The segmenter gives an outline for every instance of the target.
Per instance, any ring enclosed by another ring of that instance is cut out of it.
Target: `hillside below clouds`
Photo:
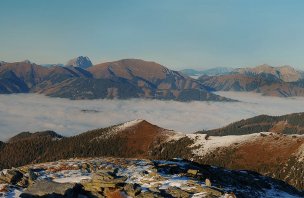
[[[204,101],[233,101],[212,93],[212,89],[191,78],[182,75],[178,72],[174,71],[154,62],[150,62],[136,59],[126,59],[113,62],[104,63],[92,66],[90,60],[86,57],[78,57],[70,61],[63,67],[56,65],[45,67],[27,61],[11,63],[3,63],[0,67],[0,93],[4,94],[15,93],[26,93],[30,92],[44,94],[49,96],[76,99],[99,99],[97,98],[116,99],[142,98],[153,99],[187,101],[197,100]]]
[[[76,136],[68,137],[62,137],[52,132],[35,133],[31,134],[27,133],[23,133],[14,137],[7,142],[0,143],[0,169],[20,166],[25,164],[59,160],[77,157],[97,157],[104,156],[130,158],[143,158],[168,160],[177,157],[194,161],[199,163],[223,167],[230,169],[243,170],[251,170],[286,182],[301,190],[304,189],[303,179],[304,175],[303,169],[304,165],[304,136],[299,134],[285,134],[285,131],[277,130],[273,127],[271,132],[254,131],[238,135],[218,136],[217,132],[205,134],[186,134],[162,128],[152,124],[144,120],[136,120],[125,123],[82,133]],[[303,114],[288,115],[284,117],[284,120],[294,126],[302,126],[302,119],[293,119],[299,116],[303,118]],[[277,121],[278,125],[282,121],[278,119]]]

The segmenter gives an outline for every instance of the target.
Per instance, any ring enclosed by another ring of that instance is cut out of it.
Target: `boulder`
[[[27,177],[23,177],[20,181],[18,181],[17,185],[20,187],[24,188],[28,187],[29,183],[29,181]]]
[[[23,177],[23,175],[19,170],[15,169],[8,169],[10,170],[2,171],[2,173],[0,173],[0,182],[1,180],[3,181],[10,184],[14,184],[14,185],[18,183]]]
[[[35,173],[33,169],[28,169],[28,178],[30,183],[33,183],[38,177],[36,173]]]
[[[43,180],[39,181],[37,181],[28,187],[20,196],[20,197],[24,198],[39,197],[37,196],[44,197],[53,198],[68,197],[72,197],[70,198],[77,196],[81,190],[81,185],[72,183],[59,183],[51,181]]]
[[[90,173],[91,171],[91,165],[87,163],[84,163],[81,165],[81,169],[84,171],[86,171]]]
[[[221,197],[224,193],[220,190],[215,188],[209,187],[205,187],[201,189],[201,192],[203,192],[207,194],[208,195],[212,196]]]
[[[173,197],[178,198],[187,198],[191,197],[191,195],[185,191],[184,191],[179,188],[174,187],[170,187],[165,191]]]
[[[136,184],[131,183],[127,183],[124,187],[125,192],[126,192],[129,196],[134,197],[141,193],[141,191],[142,189],[140,185],[135,183]]]
[[[102,193],[106,188],[110,188],[114,189],[121,188],[125,185],[126,177],[119,177],[113,172],[100,171],[95,173],[94,173],[92,177],[92,180],[88,182],[82,183],[83,186],[85,191],[94,192],[92,193],[98,194]]]
[[[198,174],[199,171],[194,169],[188,169],[187,173],[191,175],[195,175],[194,176]]]
[[[211,187],[212,186],[211,182],[207,177],[205,180],[205,185]]]
[[[148,191],[144,192],[143,192],[136,196],[136,198],[162,198],[165,196],[160,195],[160,193]]]

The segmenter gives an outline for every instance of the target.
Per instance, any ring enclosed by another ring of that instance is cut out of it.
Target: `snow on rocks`
[[[249,198],[254,197],[282,197],[281,195],[293,197],[301,197],[295,192],[291,192],[284,186],[275,187],[283,183],[271,183],[276,181],[248,172],[227,171],[223,169],[216,167],[201,165],[180,159],[174,159],[169,161],[163,160],[156,160],[113,158],[88,158],[86,159],[72,159],[53,162],[29,165],[14,169],[22,172],[24,176],[14,184],[6,183],[0,180],[0,197],[17,197],[27,195],[32,195],[47,196],[53,189],[63,197],[66,191],[86,197],[92,196],[97,197],[103,196],[108,197],[119,195],[127,197],[174,197],[178,196],[199,198],[208,197],[234,198],[238,195],[245,195]],[[254,184],[259,183],[258,188],[254,188],[254,185],[250,186],[253,181]],[[31,174],[36,176],[30,182],[29,178]],[[205,183],[207,180],[212,182]],[[6,173],[11,172],[8,169]],[[49,186],[49,188],[44,187]]]

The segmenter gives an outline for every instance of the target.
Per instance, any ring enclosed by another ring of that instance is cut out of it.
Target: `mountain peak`
[[[293,82],[297,81],[302,78],[303,74],[303,72],[297,70],[290,66],[286,65],[276,67],[265,64],[254,67],[242,68],[240,68],[236,69],[235,72],[243,74],[250,74],[250,75],[254,74],[258,75],[259,74],[270,74],[276,76],[277,78],[282,80],[286,82]]]
[[[64,66],[68,66],[79,67],[85,69],[92,66],[93,65],[90,59],[86,56],[79,56],[77,57],[72,59],[68,61],[66,65]]]
[[[20,61],[27,64],[32,64],[34,63],[27,59],[23,61]]]
[[[150,123],[145,120],[141,119],[135,119],[137,120],[132,120],[121,124],[119,125],[118,126],[118,131],[123,131],[128,129],[133,128],[137,126],[141,126],[145,125],[150,126],[154,126],[154,125]]]

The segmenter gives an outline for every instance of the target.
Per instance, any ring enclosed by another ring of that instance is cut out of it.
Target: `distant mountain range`
[[[204,85],[210,87],[217,91],[238,91],[255,92],[263,94],[261,95],[274,96],[286,97],[295,96],[304,96],[304,82],[303,78],[304,76],[304,72],[296,70],[290,66],[274,67],[267,65],[262,65],[257,67],[249,68],[241,68],[235,69],[227,73],[216,75],[202,75],[197,79]]]
[[[136,59],[126,59],[113,62],[104,63],[92,66],[91,61],[86,57],[79,57],[69,61],[65,67],[55,65],[44,67],[27,61],[1,64],[0,69],[0,93],[4,94],[15,93],[26,93],[31,92],[44,94],[49,96],[76,99],[95,99],[99,98],[114,99],[142,98],[168,100],[189,101],[196,100],[233,101],[212,93],[212,89],[196,80],[182,75],[178,72],[174,71],[154,62],[150,62]]]
[[[266,64],[251,68],[239,68],[234,70],[233,72],[235,73],[244,74],[250,76],[250,75],[253,76],[259,75],[261,74],[272,75],[285,82],[294,82],[299,80],[303,78],[304,76],[304,72],[302,71],[297,70],[290,66],[285,66],[273,67],[269,65]]]
[[[134,158],[165,159],[171,159],[177,157],[194,161],[203,164],[214,165],[231,169],[244,170],[252,170],[271,177],[282,180],[302,190],[304,189],[304,174],[303,170],[304,164],[304,154],[303,150],[304,146],[303,123],[304,113],[299,113],[278,117],[262,116],[239,122],[229,125],[225,128],[203,132],[203,134],[185,134],[161,128],[144,120],[136,120],[106,128],[93,130],[71,137],[63,137],[53,132],[33,133],[22,133],[12,138],[7,142],[0,142],[0,169],[20,166],[25,164],[49,161],[53,161],[78,157],[95,157],[104,156]]]
[[[218,76],[234,74],[240,74],[253,77],[262,75],[263,76],[273,76],[285,82],[295,82],[300,80],[304,78],[304,71],[297,70],[292,67],[287,65],[276,67],[275,67],[265,64],[254,67],[234,68],[221,67],[217,67],[200,71],[192,69],[186,69],[179,71],[184,75],[197,77],[204,76]]]
[[[204,70],[200,70],[188,69],[180,70],[180,74],[181,73],[188,76],[193,78],[197,78],[203,75],[214,76],[222,75],[224,74],[228,74],[234,70],[233,68],[221,67],[217,67],[213,68]]]
[[[89,58],[84,56],[80,56],[69,61],[64,66],[58,64],[43,66],[27,61],[10,63],[0,62],[0,94],[21,93],[38,93],[50,96],[74,99],[123,99],[138,98],[168,100],[187,101],[233,101],[233,100],[214,94],[213,91],[249,91],[261,93],[268,96],[278,96],[282,97],[297,96],[304,96],[304,73],[289,66],[275,67],[267,65],[262,65],[257,67],[232,69],[228,68],[216,68],[198,72],[194,70],[184,70],[181,72],[171,70],[157,63],[136,59],[126,59],[93,65]]]

